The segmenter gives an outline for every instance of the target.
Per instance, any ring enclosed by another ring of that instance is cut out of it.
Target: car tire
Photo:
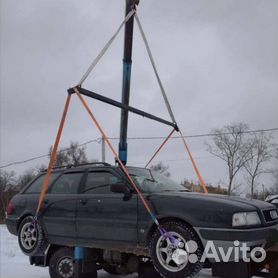
[[[44,252],[48,244],[43,232],[42,228],[38,222],[35,222],[33,217],[31,216],[27,216],[29,217],[24,218],[20,224],[19,226],[18,233],[18,240],[20,248],[25,255],[30,256],[41,254]]]
[[[188,225],[181,222],[171,221],[163,224],[163,228],[182,245],[178,247],[172,243],[171,239],[167,238],[157,229],[153,234],[150,241],[150,250],[152,261],[156,270],[160,273],[161,276],[169,278],[179,278],[192,277],[198,274],[203,267],[203,263],[200,261],[203,253],[203,247],[199,238],[193,229]],[[175,258],[175,261],[172,259]]]
[[[101,267],[103,267],[103,271],[104,270],[108,273],[114,275],[120,275],[120,273],[118,271],[118,267],[119,266],[115,265],[106,264]]]
[[[72,248],[64,247],[59,249],[55,252],[52,255],[49,262],[49,273],[51,278],[73,278],[74,276],[73,252]]]

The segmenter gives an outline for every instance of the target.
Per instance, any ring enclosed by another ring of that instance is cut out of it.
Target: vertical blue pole
[[[122,103],[129,106],[130,86],[131,73],[132,57],[132,49],[133,37],[134,15],[125,24],[124,44],[123,67],[122,93]],[[119,157],[125,165],[127,161],[127,140],[128,118],[128,111],[123,109],[122,109],[121,113],[120,132],[119,153]],[[136,4],[138,4],[138,0],[126,0],[126,10],[125,14],[127,15],[131,10],[136,8]]]
[[[74,278],[82,278],[82,265],[84,261],[85,257],[85,248],[81,247],[75,247],[74,250]]]
[[[119,157],[122,162],[126,163],[127,161],[127,138],[128,118],[128,111],[123,110],[121,116],[121,128],[119,148]],[[130,80],[131,76],[131,69],[132,63],[130,62],[123,61],[123,70],[122,91],[122,103],[127,104],[128,106],[129,102]]]
[[[85,256],[85,248],[81,247],[75,247],[74,250],[74,260],[79,261],[80,261],[84,260]]]

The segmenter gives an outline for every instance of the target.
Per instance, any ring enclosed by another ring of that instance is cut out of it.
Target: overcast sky
[[[277,62],[277,17],[278,9],[276,0],[141,0],[138,13],[147,36],[163,82],[179,126],[186,135],[208,133],[213,129],[235,122],[246,122],[252,130],[278,127]],[[22,1],[10,0],[1,0],[1,165],[47,153],[49,146],[53,144],[68,88],[76,84],[91,62],[114,32],[123,19],[125,0],[26,0]],[[137,27],[135,25],[133,60],[130,104],[158,116],[169,119],[167,112]],[[84,85],[84,87],[117,100],[121,99],[123,31]],[[93,125],[77,99],[74,95],[62,141],[62,146],[67,146],[70,141],[83,142],[100,137]],[[226,169],[221,161],[212,157],[206,150],[203,139],[189,139],[190,145],[206,181],[211,183],[226,182]],[[173,177],[178,180],[185,178],[197,180],[180,141],[175,138],[156,159],[164,161],[169,166]],[[170,132],[170,128],[159,123],[134,115],[130,115],[128,136],[165,136]],[[119,109],[95,101],[89,100],[91,106],[109,136],[118,138],[120,113]],[[141,166],[146,162],[161,140],[143,141],[134,140],[129,142],[128,160],[130,164]],[[100,159],[100,144],[94,143],[87,146],[88,157]],[[47,161],[43,159],[7,169],[19,172]],[[109,153],[108,162],[114,162],[112,157]],[[117,149],[118,141],[112,141]]]

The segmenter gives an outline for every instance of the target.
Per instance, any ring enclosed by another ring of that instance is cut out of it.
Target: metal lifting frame
[[[88,90],[80,87],[77,87],[68,89],[69,94],[75,93],[74,88],[78,89],[79,93],[83,95],[87,96],[100,101],[111,105],[120,108],[125,111],[133,112],[134,113],[155,121],[168,125],[172,127],[177,131],[179,131],[178,127],[176,124],[158,117],[149,113],[143,111],[120,102],[114,100],[104,96]]]

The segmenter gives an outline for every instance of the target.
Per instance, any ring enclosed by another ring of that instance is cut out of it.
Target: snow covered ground
[[[30,265],[28,257],[23,254],[20,250],[18,245],[17,238],[9,233],[5,225],[0,225],[0,278],[49,278],[48,268],[37,267]],[[113,276],[108,274],[103,271],[99,271],[98,276],[101,278],[115,277],[122,278],[118,276]],[[200,278],[206,278],[211,277],[210,271],[205,271],[197,277]],[[125,276],[125,278],[135,278],[138,276],[135,274],[133,275]]]

